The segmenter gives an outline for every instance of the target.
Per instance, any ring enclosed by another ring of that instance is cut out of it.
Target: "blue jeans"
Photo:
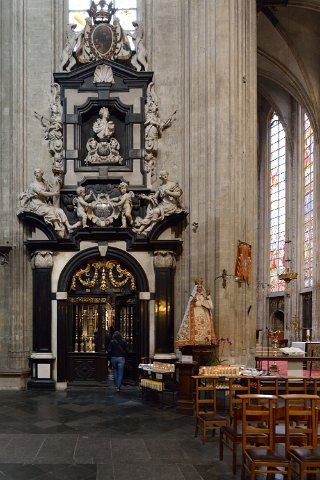
[[[124,371],[125,359],[124,357],[111,357],[111,363],[113,368],[114,384],[117,388],[120,388],[122,383]]]

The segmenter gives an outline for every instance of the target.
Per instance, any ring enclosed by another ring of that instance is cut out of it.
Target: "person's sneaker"
[[[121,390],[119,389],[121,388],[117,388],[117,391],[119,394]]]

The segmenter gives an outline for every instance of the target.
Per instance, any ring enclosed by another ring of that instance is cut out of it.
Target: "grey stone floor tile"
[[[111,447],[111,443],[110,439],[107,439],[100,435],[80,435],[78,438],[73,458],[76,463],[91,463],[95,464],[99,463],[110,464],[112,463]]]
[[[203,480],[203,478],[197,470],[193,465],[179,465],[178,463],[178,466],[183,476],[184,480]]]
[[[143,403],[139,390],[128,386],[120,395],[115,394],[113,389],[87,390],[75,390],[63,392],[5,391],[0,393],[0,480],[129,480],[191,480],[240,479],[240,467],[237,475],[233,476],[231,470],[231,455],[226,451],[224,462],[218,460],[218,438],[208,438],[207,444],[203,446],[200,438],[194,438],[194,417],[177,414],[173,408],[160,409],[157,405]],[[241,459],[239,452],[239,464]]]
[[[46,463],[72,463],[78,436],[76,435],[51,435],[46,438],[41,447],[37,453],[35,460],[37,463],[44,459],[51,460]]]
[[[14,464],[0,464],[1,479],[3,478],[7,480],[32,480],[41,479],[43,475],[43,471],[35,465],[25,464],[20,465]]]
[[[185,480],[182,472],[178,466],[174,464],[164,464],[150,463],[146,464],[144,463],[136,464],[126,463],[121,465],[117,464],[114,465],[114,480],[126,480],[133,477],[133,470],[134,472],[134,480],[144,480],[148,479],[157,480]],[[98,477],[98,480],[103,480],[109,477]]]
[[[115,439],[115,438],[111,440],[111,450],[112,458],[113,462],[121,462],[132,461],[133,458],[136,464],[137,461],[147,462],[152,459],[149,453],[144,440],[140,439],[136,439],[134,440],[126,438],[121,438]]]
[[[81,427],[86,426],[89,430],[90,432],[90,426],[93,427],[98,424],[101,423],[101,419],[102,418],[97,415],[88,415],[84,416],[81,416],[81,417],[77,419],[72,421],[69,421],[65,424],[69,427]]]
[[[9,443],[4,448],[0,450],[0,458],[6,463],[10,462],[15,463],[19,463],[27,461],[29,459],[34,459],[37,455],[42,446],[46,439],[40,436],[38,437],[34,435],[28,435],[28,437],[19,435],[15,437],[11,435],[11,439]]]
[[[153,439],[146,439],[145,441],[147,449],[151,457],[156,463],[158,459],[174,460],[182,462],[182,460],[187,458],[180,446],[179,442],[172,440],[152,438]]]

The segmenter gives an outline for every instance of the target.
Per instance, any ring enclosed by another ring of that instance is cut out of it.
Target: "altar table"
[[[277,361],[288,361],[288,376],[303,376],[303,364],[306,362],[312,362],[313,364],[320,361],[320,357],[292,356],[281,355],[283,356],[255,356],[256,368],[262,370],[262,362],[268,361],[271,364]]]

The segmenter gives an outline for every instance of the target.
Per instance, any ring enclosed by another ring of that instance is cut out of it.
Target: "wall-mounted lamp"
[[[237,282],[238,280],[239,282],[239,277],[238,277],[234,275],[229,275],[225,269],[223,269],[222,272],[222,274],[216,277],[215,280],[222,278],[222,287],[225,288],[226,288],[228,278],[233,280]]]
[[[0,245],[0,265],[8,264],[8,257],[9,253],[12,248],[12,246],[7,244],[8,245]]]

